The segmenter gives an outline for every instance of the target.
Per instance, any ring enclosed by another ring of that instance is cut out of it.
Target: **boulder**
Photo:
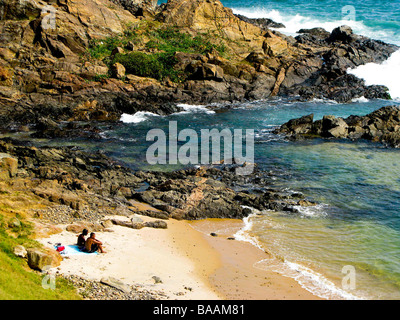
[[[131,290],[131,289],[128,285],[117,279],[113,277],[105,277],[100,280],[100,283],[104,284],[119,290],[127,294],[129,294]]]
[[[341,118],[337,118],[333,116],[327,115],[329,116],[324,116],[322,120],[322,135],[329,138],[329,137],[338,138],[343,138],[347,137],[347,133],[348,126],[346,122]]]
[[[6,153],[0,153],[0,180],[4,180],[6,181],[16,176],[18,168],[18,159]]]
[[[25,258],[27,257],[27,251],[24,246],[20,245],[18,245],[14,247],[13,250],[14,255],[18,257]]]
[[[353,32],[351,27],[344,25],[333,29],[333,30],[327,40],[329,42],[338,42],[350,43],[352,40],[353,42]]]
[[[145,222],[144,225],[145,227],[161,229],[167,229],[167,227],[168,227],[166,222],[161,220],[156,220],[158,221],[153,221]]]
[[[114,63],[111,67],[111,73],[113,77],[119,79],[123,79],[125,77],[126,69],[122,64],[118,63]]]
[[[311,130],[313,122],[314,115],[310,114],[297,119],[293,119],[281,126],[279,130],[275,131],[275,133],[284,133],[290,135],[306,134],[307,133]]]
[[[36,270],[40,271],[44,271],[48,269],[48,268],[55,267],[60,265],[61,258],[59,254],[56,253],[52,254],[43,251],[39,249],[27,249],[28,264],[30,268]]]
[[[329,115],[324,116],[323,119],[313,122],[312,115],[306,116],[296,119],[292,119],[275,130],[274,131],[275,134],[285,134],[291,138],[298,138],[306,136],[311,137],[336,138],[361,139],[365,139],[373,141],[379,141],[393,147],[398,147],[400,143],[400,110],[398,106],[388,106],[379,109],[365,116],[356,116],[352,115],[345,119]]]

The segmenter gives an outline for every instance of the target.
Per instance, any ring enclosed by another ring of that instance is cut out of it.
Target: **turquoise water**
[[[323,27],[330,31],[334,28],[345,23],[353,27],[355,32],[377,39],[397,44],[400,44],[400,13],[398,1],[373,0],[270,0],[250,0],[246,1],[240,0],[222,0],[221,2],[226,6],[233,9],[235,13],[239,13],[251,17],[258,18],[263,17],[272,19],[285,24],[288,32],[293,34],[301,28]],[[159,1],[160,4],[167,1]]]
[[[371,299],[400,299],[400,149],[385,148],[382,144],[367,141],[327,140],[318,139],[292,142],[271,133],[275,127],[293,118],[313,113],[316,120],[327,114],[344,117],[352,114],[365,115],[383,106],[400,102],[374,101],[340,104],[329,101],[295,102],[281,99],[243,104],[236,108],[219,112],[211,112],[199,107],[168,116],[159,116],[148,113],[139,113],[134,116],[131,123],[121,123],[111,128],[104,128],[102,140],[52,141],[53,145],[72,144],[93,151],[101,150],[135,169],[152,170],[172,170],[186,167],[182,165],[149,165],[146,160],[146,151],[153,141],[145,141],[148,130],[161,129],[168,135],[170,121],[177,121],[179,131],[188,128],[193,129],[200,135],[201,129],[255,129],[255,162],[263,169],[271,172],[271,186],[303,193],[306,198],[320,204],[312,207],[299,207],[299,213],[269,212],[256,213],[246,220],[246,226],[241,235],[244,241],[253,241],[270,252],[277,259],[261,261],[256,266],[260,268],[269,268],[294,278],[306,288],[322,297],[334,299],[364,298]],[[350,265],[356,269],[356,290],[342,290],[343,267]]]
[[[248,240],[252,239],[275,256],[277,260],[260,261],[258,268],[270,268],[297,279],[304,287],[323,297],[337,299],[345,298],[400,299],[400,150],[387,148],[380,144],[367,141],[352,142],[344,140],[311,140],[290,142],[272,133],[273,128],[293,118],[312,113],[318,119],[327,114],[344,117],[354,114],[364,115],[384,106],[395,103],[382,100],[344,104],[327,101],[299,102],[278,99],[273,101],[261,101],[243,104],[238,108],[215,113],[199,108],[165,117],[148,114],[136,114],[134,123],[126,123],[104,133],[104,140],[100,143],[93,144],[93,148],[100,148],[135,168],[159,170],[181,169],[182,165],[148,165],[145,158],[146,149],[153,143],[144,141],[148,130],[158,128],[168,133],[169,121],[177,121],[179,130],[187,128],[196,130],[200,135],[200,129],[255,129],[255,162],[264,169],[273,173],[272,185],[279,188],[302,192],[308,199],[318,202],[319,206],[304,208],[299,206],[300,214],[268,212],[253,216],[246,220],[247,230],[241,235]],[[342,268],[349,265],[356,269],[356,290],[342,290]]]
[[[177,121],[179,130],[189,128],[198,132],[202,129],[254,129],[256,134],[255,147],[255,162],[264,169],[272,172],[272,183],[275,187],[301,192],[309,199],[318,202],[317,206],[305,208],[299,207],[300,213],[264,212],[246,219],[246,227],[240,235],[271,252],[275,259],[260,261],[256,267],[273,269],[294,278],[306,288],[323,297],[334,298],[400,299],[400,150],[387,148],[380,144],[366,141],[326,140],[321,139],[291,142],[272,134],[273,128],[291,119],[312,113],[318,119],[327,114],[344,117],[351,115],[364,115],[387,105],[400,103],[395,101],[362,101],[346,104],[340,104],[328,101],[298,102],[279,99],[243,104],[236,108],[222,112],[208,112],[203,108],[191,108],[184,112],[164,117],[146,113],[137,114],[126,123],[104,129],[102,141],[52,141],[60,145],[71,143],[92,151],[101,150],[135,169],[162,170],[179,169],[181,165],[165,165],[151,166],[146,161],[146,150],[152,143],[144,140],[149,129],[159,128],[168,133],[169,121]],[[368,0],[360,1],[314,1],[310,0],[282,1],[233,1],[224,0],[224,4],[236,12],[252,17],[268,17],[285,24],[287,28],[282,31],[293,35],[301,28],[323,27],[330,30],[344,23],[351,25],[356,33],[393,43],[400,44],[400,13],[397,1]],[[344,266],[352,266],[355,271],[355,288],[345,288],[342,284]],[[393,78],[393,93],[399,89],[397,72]],[[354,16],[348,16],[354,12],[347,5],[355,7]],[[396,69],[389,67],[388,72]]]
[[[221,0],[224,5],[233,9],[235,13],[241,13],[247,16],[254,17],[267,17],[279,22],[283,22],[291,32],[299,31],[299,27],[325,27],[328,31],[337,26],[346,23],[353,27],[355,32],[377,39],[399,44],[400,40],[400,13],[398,1],[371,0],[356,0],[351,1],[345,0],[276,0],[265,1],[261,0],[246,1],[232,0]]]

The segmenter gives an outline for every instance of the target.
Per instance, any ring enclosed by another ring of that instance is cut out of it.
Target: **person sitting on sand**
[[[80,249],[84,249],[85,247],[86,238],[84,238],[88,235],[88,231],[87,229],[83,229],[82,233],[78,236],[77,243],[77,244],[79,248]]]
[[[99,251],[102,253],[106,253],[103,249],[102,245],[103,245],[101,241],[97,240],[95,237],[95,233],[91,232],[90,237],[86,240],[85,244],[85,248],[87,252],[92,253],[98,251]]]

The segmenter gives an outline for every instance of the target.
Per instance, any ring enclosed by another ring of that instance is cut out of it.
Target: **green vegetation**
[[[117,54],[112,61],[113,64],[117,62],[121,64],[126,68],[126,72],[132,74],[143,77],[150,77],[158,80],[162,80],[168,77],[170,79],[175,82],[180,81],[183,76],[183,72],[173,69],[177,61],[172,53],[159,53],[149,54],[137,51],[126,54]]]
[[[22,221],[20,226],[10,229],[4,216],[0,215],[0,300],[37,300],[80,299],[74,288],[65,280],[61,278],[56,279],[56,290],[46,289],[42,288],[42,283],[43,275],[38,272],[33,271],[27,267],[27,262],[23,259],[16,257],[13,253],[13,248],[17,245],[22,245],[27,248],[32,247],[39,247],[38,243],[28,237],[32,231],[32,226],[28,223]]]
[[[110,56],[113,50],[118,47],[126,47],[129,42],[136,44],[139,42],[139,36],[134,30],[125,32],[123,35],[118,35],[99,40],[97,39],[92,40],[89,46],[88,52],[90,56],[95,59],[102,60]]]
[[[110,66],[117,62],[123,65],[128,73],[144,77],[150,77],[159,80],[169,79],[174,82],[179,82],[184,80],[185,76],[183,70],[176,70],[175,66],[177,62],[175,55],[176,52],[180,52],[198,54],[205,54],[215,50],[222,54],[227,50],[223,44],[216,45],[211,42],[212,35],[203,33],[199,33],[194,36],[179,30],[179,28],[171,26],[161,27],[156,24],[145,24],[145,25],[133,27],[129,29],[122,35],[94,41],[90,44],[88,51],[91,58],[102,60]],[[124,54],[119,53],[111,57],[112,51],[118,47],[126,48],[129,43],[139,46],[141,51],[134,51]]]
[[[167,52],[179,52],[194,53],[205,54],[214,50],[217,50],[220,54],[224,53],[226,49],[224,45],[214,45],[210,40],[213,36],[203,33],[199,33],[194,37],[187,33],[183,33],[176,27],[171,26],[169,27],[160,28],[150,32],[149,33],[151,40],[147,42],[146,47],[152,49],[156,49]]]

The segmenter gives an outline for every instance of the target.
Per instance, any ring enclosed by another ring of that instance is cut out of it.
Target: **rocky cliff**
[[[0,118],[3,129],[27,125],[41,127],[44,118],[53,121],[53,130],[60,120],[117,121],[123,112],[132,113],[143,109],[162,114],[176,112],[176,103],[195,103],[230,102],[268,98],[275,95],[299,96],[303,99],[328,98],[343,102],[362,96],[369,98],[390,98],[386,88],[381,86],[367,87],[363,81],[347,74],[347,68],[371,62],[382,62],[398,47],[355,35],[350,28],[342,26],[329,33],[323,30],[303,30],[297,38],[288,37],[261,25],[259,21],[254,21],[235,15],[219,1],[195,0],[171,0],[159,7],[150,0],[57,0],[42,1],[28,0],[2,0],[0,4],[1,31],[0,54]],[[151,65],[143,60],[153,62],[156,72],[138,72],[138,65]],[[166,73],[159,72],[165,66]]]

